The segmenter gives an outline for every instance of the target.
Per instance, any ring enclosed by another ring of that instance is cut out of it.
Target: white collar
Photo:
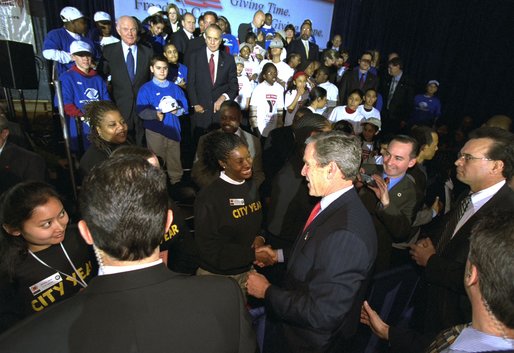
[[[245,183],[245,180],[241,181],[241,182],[234,180],[228,176],[226,175],[225,171],[221,171],[220,176],[220,178],[228,183],[235,185],[241,185]]]
[[[99,275],[107,275],[126,272],[138,270],[148,268],[163,263],[162,259],[158,259],[158,260],[151,262],[142,264],[123,266],[102,266],[99,270],[98,276]]]
[[[326,208],[333,202],[346,192],[353,188],[353,185],[351,185],[347,187],[334,192],[330,194],[323,197],[320,202],[321,210],[320,212]]]

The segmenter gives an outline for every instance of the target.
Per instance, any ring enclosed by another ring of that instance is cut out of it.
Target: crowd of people
[[[0,351],[17,352],[163,351],[172,348],[182,352],[358,352],[355,339],[359,323],[365,324],[395,352],[514,351],[514,178],[514,137],[509,116],[494,116],[478,127],[469,116],[453,126],[441,120],[442,105],[437,96],[439,81],[426,81],[424,92],[416,95],[416,83],[405,72],[401,55],[391,52],[383,63],[377,50],[364,51],[353,64],[342,37],[336,33],[321,51],[312,34],[313,23],[307,19],[299,26],[287,25],[283,31],[274,29],[272,14],[256,11],[249,23],[241,23],[235,36],[228,19],[208,10],[198,18],[170,3],[165,11],[152,5],[146,18],[119,16],[114,27],[110,14],[100,11],[93,16],[95,27],[88,31],[85,15],[75,7],[65,7],[59,12],[64,26],[46,34],[42,55],[54,64],[62,86],[63,107],[67,120],[71,151],[77,160],[81,184],[76,222],[71,223],[62,198],[48,183],[44,157],[19,146],[6,115],[0,113],[0,332]],[[374,279],[409,266],[421,276],[411,300],[414,313],[410,328],[385,322],[366,300],[375,285]],[[192,221],[172,198],[188,177],[192,183]],[[182,153],[186,143],[194,152],[190,161]],[[183,166],[191,164],[190,175]],[[264,332],[256,328],[264,322]]]

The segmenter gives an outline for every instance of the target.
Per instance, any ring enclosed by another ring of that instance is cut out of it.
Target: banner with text
[[[261,10],[265,13],[270,12],[273,17],[272,26],[277,30],[283,30],[287,24],[293,24],[298,35],[301,23],[308,18],[313,22],[313,36],[321,49],[325,48],[330,35],[330,30],[333,11],[334,0],[277,0],[273,1],[267,0],[181,0],[173,2],[155,0],[151,1],[125,0],[114,0],[115,16],[129,15],[134,16],[142,20],[148,16],[147,9],[151,6],[159,6],[165,11],[168,4],[175,3],[179,8],[181,13],[190,12],[197,18],[208,9],[226,17],[230,22],[233,34],[237,37],[237,30],[240,23],[250,23],[256,11]]]

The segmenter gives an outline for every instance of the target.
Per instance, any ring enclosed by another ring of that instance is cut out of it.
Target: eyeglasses
[[[457,160],[463,159],[467,162],[468,161],[474,160],[478,160],[493,161],[493,159],[485,157],[476,157],[469,154],[459,152],[457,156]]]

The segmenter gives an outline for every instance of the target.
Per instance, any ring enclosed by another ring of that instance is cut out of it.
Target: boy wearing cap
[[[103,80],[92,67],[93,63],[92,57],[93,49],[91,45],[83,41],[73,41],[70,46],[70,53],[72,61],[75,63],[70,69],[59,76],[61,83],[65,114],[73,119],[67,120],[70,133],[70,147],[73,152],[79,151],[78,132],[77,126],[79,123],[75,119],[82,119],[84,115],[84,108],[86,104],[92,101],[105,100],[110,100],[106,85]],[[90,143],[88,138],[90,131],[88,121],[83,121],[82,126],[82,144],[84,151],[89,147]]]
[[[52,60],[57,62],[57,74],[60,75],[69,69],[73,66],[73,61],[70,54],[70,46],[73,41],[79,40],[88,43],[93,48],[94,48],[94,43],[88,38],[84,36],[87,32],[87,23],[83,14],[76,7],[64,7],[60,13],[61,20],[63,21],[63,27],[49,31],[43,43],[43,56],[48,60]],[[98,59],[98,53],[93,49],[92,55],[94,59]]]
[[[107,12],[99,11],[94,14],[94,20],[96,27],[93,33],[91,38],[96,44],[102,48],[106,45],[118,42],[120,40],[112,35],[112,22],[111,17]]]
[[[438,90],[439,84],[438,80],[430,80],[427,84],[425,89],[425,93],[416,95],[414,99],[414,109],[413,114],[409,122],[409,125],[416,125],[433,126],[441,114],[441,103],[438,97],[434,96]]]
[[[282,61],[281,56],[282,51],[284,46],[282,40],[273,39],[269,46],[269,56],[271,60],[262,60],[260,64],[260,72],[265,64],[271,62],[274,64],[277,69],[277,82],[285,89],[288,81],[290,80],[294,73],[294,69],[293,69],[286,63]]]
[[[138,115],[143,121],[147,145],[154,153],[165,161],[168,177],[172,185],[181,181],[183,172],[180,154],[181,129],[178,117],[184,114],[188,114],[188,102],[182,89],[177,85],[167,79],[168,73],[168,61],[163,56],[155,56],[150,62],[150,70],[153,75],[152,80],[142,85],[139,90],[136,103]]]

